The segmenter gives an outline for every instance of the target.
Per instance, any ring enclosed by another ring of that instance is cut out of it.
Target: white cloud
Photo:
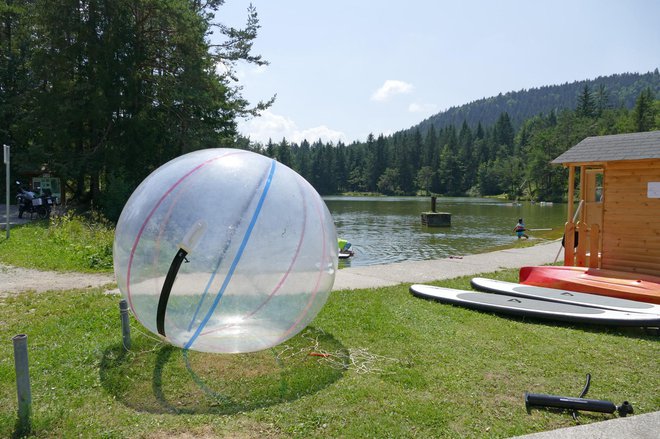
[[[251,65],[247,67],[243,66],[236,69],[236,74],[239,79],[244,80],[250,77],[254,77],[262,75],[268,71],[268,65]]]
[[[230,69],[230,66],[226,64],[222,61],[220,61],[216,63],[216,73],[219,75],[223,75],[229,73]]]
[[[427,113],[436,112],[437,109],[437,105],[433,104],[426,104],[414,103],[416,102],[409,104],[408,110],[409,112],[414,113]]]
[[[344,133],[339,131],[333,130],[324,125],[319,125],[321,126],[311,128],[295,133],[292,138],[294,142],[299,143],[306,139],[310,142],[314,142],[320,139],[324,142],[331,142],[335,144],[339,141],[346,141]]]
[[[273,142],[278,143],[284,138],[289,142],[300,143],[305,139],[312,143],[320,139],[324,142],[332,142],[345,141],[345,133],[334,130],[324,125],[305,129],[300,129],[294,121],[288,117],[276,114],[267,109],[259,117],[245,121],[239,122],[239,130],[243,135],[247,136],[253,141],[265,144],[271,139]]]
[[[371,100],[381,102],[386,101],[394,95],[399,94],[403,94],[411,92],[413,89],[413,85],[399,80],[386,80],[382,86],[371,95]]]

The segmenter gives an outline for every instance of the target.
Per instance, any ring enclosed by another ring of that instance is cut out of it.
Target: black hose
[[[168,302],[172,287],[182,263],[186,259],[187,251],[182,248],[180,248],[172,261],[162,288],[159,300],[156,319],[158,333],[165,337],[164,321]]]
[[[589,389],[590,386],[591,376],[588,372],[586,378],[586,382],[584,387],[582,391],[579,396],[579,398],[583,398],[587,393]],[[577,423],[578,421],[577,417],[578,413],[577,410],[573,410],[572,414],[573,418]]]

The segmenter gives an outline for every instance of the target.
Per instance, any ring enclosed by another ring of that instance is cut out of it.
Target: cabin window
[[[586,169],[586,180],[585,195],[584,199],[588,202],[594,202],[599,203],[603,201],[603,170],[599,168],[593,169]]]
[[[598,172],[595,176],[595,197],[594,201],[598,202],[602,202],[603,200],[603,174]]]

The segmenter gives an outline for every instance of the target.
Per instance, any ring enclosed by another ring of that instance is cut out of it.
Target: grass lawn
[[[118,297],[105,295],[100,290],[30,293],[0,300],[0,398],[0,437],[11,437],[15,427],[17,408],[11,336],[27,332],[33,405],[33,432],[36,437],[211,437],[227,435],[241,437],[504,437],[575,425],[569,413],[545,410],[525,411],[523,396],[525,391],[577,397],[583,387],[586,373],[592,373],[591,398],[609,400],[618,405],[628,399],[638,413],[660,410],[660,376],[657,367],[660,350],[657,336],[638,329],[618,329],[545,323],[478,312],[414,298],[405,285],[387,288],[335,292],[309,328],[282,346],[253,354],[217,355],[188,352],[161,343],[132,321],[133,347],[129,353],[122,352]],[[583,423],[612,419],[613,415],[584,412],[579,416]],[[469,289],[468,276],[437,284]],[[489,276],[512,280],[517,276],[514,269]]]
[[[27,224],[10,228],[10,239],[6,239],[4,232],[0,240],[0,263],[34,269],[62,271],[97,272],[109,272],[113,271],[112,248],[114,237],[114,228],[105,220],[97,215],[93,215],[88,220],[70,213],[59,216],[52,216],[50,220],[34,221]]]
[[[32,393],[32,433],[34,437],[174,438],[349,437],[506,437],[576,425],[568,412],[537,409],[525,411],[524,391],[578,397],[588,372],[593,376],[588,397],[620,403],[627,399],[638,414],[660,410],[659,340],[657,334],[642,330],[561,324],[492,315],[414,298],[403,285],[394,287],[333,292],[323,310],[306,330],[282,345],[255,354],[223,355],[186,352],[162,343],[132,319],[132,349],[126,353],[121,344],[118,296],[105,294],[99,289],[26,293],[0,299],[0,437],[10,437],[16,433],[17,403],[12,336],[27,333]],[[36,224],[12,230],[11,242],[0,240],[0,262],[46,269],[86,271],[107,271],[110,229],[71,218],[60,224]],[[579,416],[582,423],[611,419],[614,415],[584,412]],[[469,276],[435,284],[469,290]],[[518,271],[508,270],[482,276],[514,281]],[[44,258],[33,262],[37,253]]]

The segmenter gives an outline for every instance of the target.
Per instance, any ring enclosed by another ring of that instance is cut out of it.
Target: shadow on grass
[[[26,420],[17,419],[14,425],[14,430],[11,436],[10,435],[11,439],[17,439],[29,437],[32,430],[30,419]]]
[[[133,340],[133,348],[127,353],[120,344],[105,349],[99,373],[103,387],[120,402],[138,411],[153,413],[199,414],[232,414],[256,409],[296,399],[322,390],[341,378],[348,365],[332,358],[346,358],[346,349],[333,337],[313,328],[308,328],[284,344],[264,351],[246,354],[212,354],[185,350],[169,345],[160,344],[150,350],[147,339]],[[338,353],[329,357],[312,355],[319,352]]]
[[[483,311],[485,313],[489,313],[496,316],[524,323],[560,328],[568,328],[594,334],[608,334],[610,335],[636,339],[657,341],[659,333],[658,328],[652,327],[620,326],[583,322],[585,323],[562,321],[557,321],[550,319],[537,318],[528,316],[521,316],[491,313],[493,312]]]
[[[660,328],[651,327],[622,326],[601,324],[595,323],[562,321],[531,316],[526,316],[502,313],[498,313],[488,310],[471,309],[465,308],[472,311],[500,318],[527,324],[538,325],[557,328],[567,328],[594,334],[606,334],[623,337],[644,340],[658,341],[658,336],[660,336]]]

